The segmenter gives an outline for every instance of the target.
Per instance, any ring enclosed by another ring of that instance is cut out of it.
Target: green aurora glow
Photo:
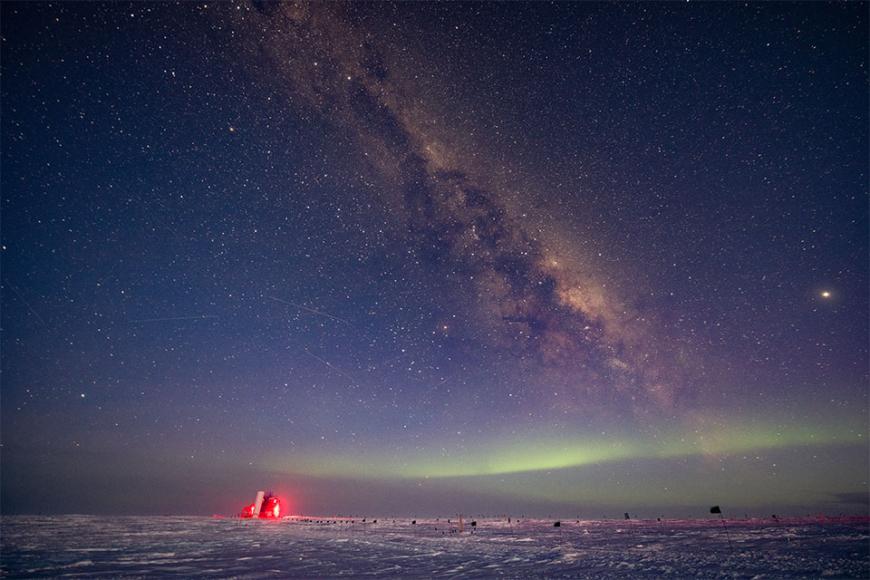
[[[514,436],[463,449],[416,450],[405,453],[382,454],[330,452],[270,458],[271,464],[288,466],[281,471],[318,477],[335,477],[377,479],[426,479],[488,476],[557,470],[631,460],[667,460],[680,458],[729,456],[781,449],[866,445],[867,427],[851,422],[843,421],[824,426],[796,427],[778,424],[737,424],[727,427],[646,437],[559,437],[554,435],[520,438]]]

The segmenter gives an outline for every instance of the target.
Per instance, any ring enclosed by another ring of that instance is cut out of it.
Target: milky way
[[[603,390],[621,394],[624,402],[640,412],[672,407],[687,387],[683,377],[690,363],[673,355],[678,343],[668,343],[649,318],[654,315],[634,310],[613,291],[607,291],[584,264],[563,264],[558,251],[549,247],[533,231],[521,224],[497,191],[479,185],[472,176],[487,169],[469,166],[469,158],[438,139],[427,125],[425,96],[412,94],[392,72],[388,59],[377,35],[357,30],[338,5],[285,5],[257,4],[255,11],[241,12],[235,23],[249,59],[265,59],[262,82],[285,88],[291,96],[301,96],[318,112],[351,132],[385,182],[384,200],[407,228],[409,240],[427,265],[474,288],[480,310],[479,322],[491,330],[490,338],[519,357],[564,372],[571,391],[591,405]]]

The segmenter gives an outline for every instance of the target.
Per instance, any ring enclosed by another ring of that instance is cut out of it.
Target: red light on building
[[[259,515],[260,518],[278,518],[280,514],[280,501],[277,497],[270,495],[265,499]]]
[[[275,496],[270,492],[266,495],[263,491],[257,493],[257,498],[254,503],[243,507],[239,515],[242,518],[249,518],[276,519],[280,517],[281,511],[281,506],[280,499]]]

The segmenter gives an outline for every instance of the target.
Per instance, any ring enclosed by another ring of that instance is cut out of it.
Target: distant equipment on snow
[[[720,506],[716,505],[710,508],[710,513],[713,514],[722,514],[722,512]]]

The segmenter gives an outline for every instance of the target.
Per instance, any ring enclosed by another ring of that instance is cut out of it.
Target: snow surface
[[[465,533],[458,533],[455,519],[418,519],[415,525],[410,520],[359,518],[288,518],[272,521],[192,517],[5,516],[0,521],[0,577],[64,576],[93,577],[195,576],[276,577],[396,576],[465,577],[718,577],[761,578],[799,577],[870,578],[870,523],[867,518],[762,520],[727,520],[727,533],[719,520],[618,521],[562,520],[559,528],[553,526],[554,520],[527,519],[509,524],[504,518],[478,519],[473,534],[469,519],[465,519]]]

